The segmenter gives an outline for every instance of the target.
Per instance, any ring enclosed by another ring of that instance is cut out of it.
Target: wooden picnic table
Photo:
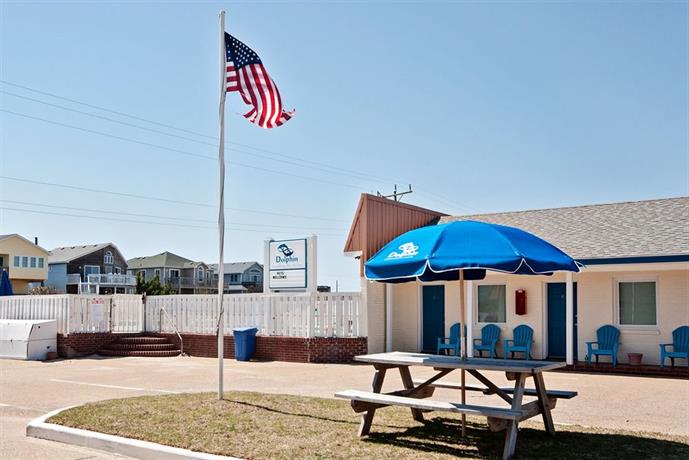
[[[354,360],[371,364],[375,369],[372,384],[372,392],[349,390],[338,392],[335,396],[350,400],[354,411],[363,415],[359,430],[359,437],[369,434],[376,409],[388,406],[410,407],[413,420],[423,422],[423,411],[443,411],[487,417],[489,426],[494,431],[506,429],[503,459],[511,459],[515,452],[519,422],[541,414],[548,435],[555,433],[551,412],[558,398],[568,399],[576,396],[576,391],[548,391],[543,380],[543,372],[564,367],[564,362],[478,358],[463,358],[451,356],[398,352],[391,352],[358,356]],[[464,369],[485,386],[465,385],[465,391],[480,391],[486,394],[496,394],[508,404],[510,408],[490,406],[463,404],[425,399],[433,395],[435,388],[463,389],[460,384],[438,382],[441,378],[458,369]],[[380,394],[387,370],[395,368],[399,371],[404,388],[390,393]],[[505,372],[508,380],[514,381],[514,387],[501,388],[480,372],[488,370]],[[409,368],[413,366],[429,367],[438,372],[427,380],[413,380]],[[535,388],[524,388],[527,377],[533,377]],[[536,400],[523,404],[524,395],[535,396]]]

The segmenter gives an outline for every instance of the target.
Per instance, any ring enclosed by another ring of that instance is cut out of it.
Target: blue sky
[[[391,191],[393,185],[411,183],[417,191],[404,201],[450,213],[490,212],[681,196],[689,194],[688,2],[453,2],[431,3],[302,2],[112,3],[4,2],[0,4],[0,156],[1,176],[157,198],[153,200],[0,179],[0,233],[18,232],[28,237],[38,236],[44,247],[113,241],[128,258],[169,250],[192,259],[216,262],[216,162],[167,149],[214,157],[213,137],[217,135],[218,63],[217,11],[227,9],[227,30],[258,52],[279,87],[286,106],[298,110],[295,118],[279,129],[261,131],[238,115],[247,110],[236,94],[229,95],[227,111],[227,206],[258,211],[228,211],[227,260],[262,260],[262,240],[318,233],[319,239],[319,283],[357,290],[357,263],[341,256],[346,235],[360,192]],[[186,130],[181,131],[36,93],[8,82]],[[129,126],[25,99],[31,98],[135,125]]]

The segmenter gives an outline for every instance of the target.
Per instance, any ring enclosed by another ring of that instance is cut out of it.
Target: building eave
[[[577,259],[577,261],[585,265],[599,265],[622,264],[641,264],[656,263],[679,262],[689,262],[689,254],[681,254],[679,255],[645,256],[618,257],[610,258],[591,258]]]

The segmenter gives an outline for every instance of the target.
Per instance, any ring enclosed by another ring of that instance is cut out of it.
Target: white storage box
[[[57,351],[57,320],[12,320],[2,319],[0,322],[0,358],[7,358],[29,360],[46,360],[48,351]]]

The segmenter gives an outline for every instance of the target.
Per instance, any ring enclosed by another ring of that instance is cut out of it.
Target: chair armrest
[[[594,342],[586,342],[587,347],[588,346],[596,344],[597,346],[598,342],[596,341]]]
[[[483,340],[479,338],[475,338],[474,340],[473,338],[473,343],[475,344],[479,343],[479,345],[482,341]]]
[[[668,344],[659,344],[660,347],[665,351],[668,346],[672,346],[674,344],[670,343],[666,343]]]
[[[505,345],[509,345],[515,342],[514,341],[513,339],[505,339],[504,342]]]

